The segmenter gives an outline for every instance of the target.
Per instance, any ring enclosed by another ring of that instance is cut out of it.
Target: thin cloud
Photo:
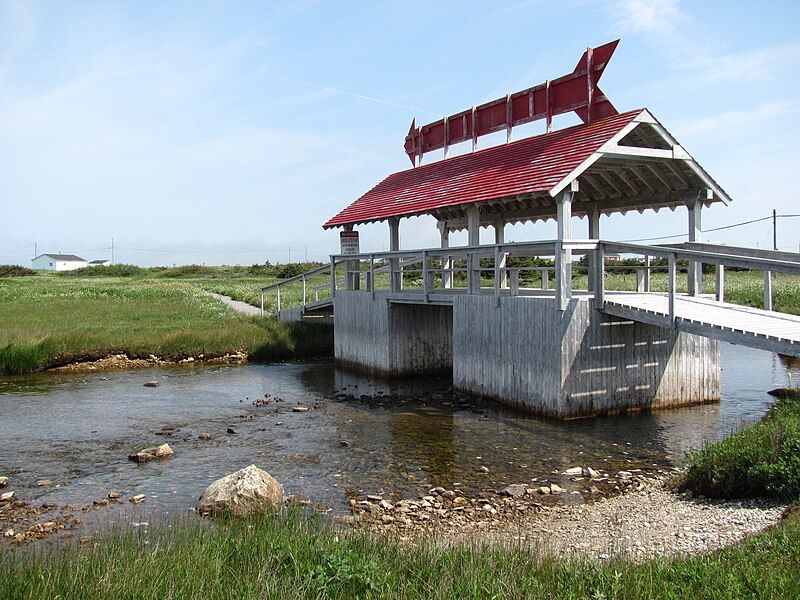
[[[338,95],[351,97],[383,105],[402,109],[414,112],[434,115],[435,113],[418,108],[377,98],[340,89],[284,77],[271,74],[265,74],[266,77],[276,80],[303,86]]]
[[[733,81],[738,82],[767,81],[778,73],[794,66],[800,58],[800,43],[781,44],[741,51],[729,51],[713,32],[686,12],[678,0],[621,0],[611,5],[611,15],[617,28],[622,32],[640,37],[659,50],[673,70],[698,72],[707,82]]]
[[[726,129],[736,129],[761,125],[765,122],[796,114],[800,107],[800,103],[789,101],[770,101],[749,109],[729,111],[696,119],[679,124],[674,129],[679,136],[688,136]]]

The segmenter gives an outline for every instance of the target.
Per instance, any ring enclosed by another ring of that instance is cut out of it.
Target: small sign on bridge
[[[340,239],[341,255],[354,255],[359,254],[359,235],[358,231],[342,231],[340,234]]]

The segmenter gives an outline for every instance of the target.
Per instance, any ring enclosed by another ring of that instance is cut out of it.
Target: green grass
[[[148,533],[119,532],[103,537],[94,545],[53,548],[34,555],[6,553],[0,555],[0,598],[140,598],[343,598],[594,598],[635,599],[666,598],[727,599],[796,598],[800,583],[800,521],[796,518],[740,544],[707,556],[654,560],[637,565],[620,556],[602,563],[541,557],[535,550],[521,548],[441,547],[429,540],[411,547],[350,532],[336,532],[317,520],[292,514],[282,517],[270,516],[212,526],[194,520],[155,527]]]
[[[203,293],[202,289],[214,285],[206,280],[144,276],[108,277],[85,277],[54,275],[40,275],[35,277],[0,279],[0,371],[9,374],[22,373],[84,359],[95,359],[114,353],[125,353],[132,357],[146,357],[151,354],[171,358],[200,355],[215,356],[242,350],[252,354],[254,359],[289,358],[298,355],[307,356],[332,355],[331,328],[322,326],[278,324],[271,320],[241,316]]]
[[[743,427],[739,432],[720,441],[708,444],[703,449],[688,455],[688,469],[679,486],[707,496],[727,498],[770,496],[791,500],[800,500],[800,391],[796,390],[779,400],[763,419],[755,424]]]

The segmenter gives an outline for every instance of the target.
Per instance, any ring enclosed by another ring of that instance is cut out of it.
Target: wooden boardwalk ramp
[[[741,345],[792,356],[800,356],[800,317],[796,316],[717,301],[713,298],[701,296],[675,295],[674,326],[678,330]],[[666,327],[672,327],[669,311],[669,295],[656,293],[610,293],[605,296],[602,310],[608,314],[636,321]]]

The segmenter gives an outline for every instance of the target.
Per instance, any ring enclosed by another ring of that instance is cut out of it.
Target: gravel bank
[[[786,505],[763,500],[750,500],[731,502],[696,499],[669,491],[664,481],[656,481],[639,491],[633,491],[610,499],[577,506],[546,507],[513,523],[500,524],[474,523],[466,524],[460,532],[444,536],[444,543],[483,543],[522,546],[547,554],[605,560],[617,555],[624,555],[634,560],[643,560],[654,557],[705,553],[737,542],[748,536],[771,526],[779,521]]]

